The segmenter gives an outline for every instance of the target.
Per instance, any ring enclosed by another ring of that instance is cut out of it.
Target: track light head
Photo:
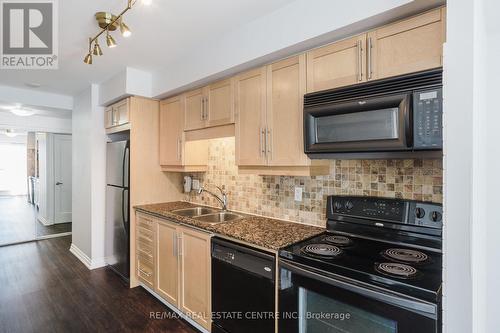
[[[84,63],[90,65],[92,64],[92,55],[93,54],[89,53],[85,56],[84,61]]]

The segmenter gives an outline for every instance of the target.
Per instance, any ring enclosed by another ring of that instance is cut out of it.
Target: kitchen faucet
[[[226,211],[227,210],[227,206],[228,200],[226,192],[220,187],[218,186],[214,186],[221,192],[222,198],[216,194],[206,189],[202,186],[201,186],[198,191],[198,194],[201,194],[202,192],[206,192],[214,197],[220,202],[222,206],[222,210]]]

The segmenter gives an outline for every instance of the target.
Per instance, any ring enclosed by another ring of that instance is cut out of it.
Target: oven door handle
[[[314,272],[308,269],[307,270],[284,260],[280,259],[280,268],[284,268],[292,272],[311,279],[317,280],[330,285],[382,302],[388,304],[403,308],[424,316],[435,319],[437,316],[437,305],[406,296],[402,295],[396,295],[392,292],[388,291],[381,291],[361,286],[360,282],[335,275],[335,278]],[[328,273],[330,275],[334,274]]]

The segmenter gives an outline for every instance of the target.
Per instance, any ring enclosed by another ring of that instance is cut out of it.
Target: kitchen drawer
[[[142,228],[143,227],[138,227],[137,230],[137,237],[138,241],[143,241],[141,242],[153,244],[154,242],[154,232],[150,230]]]
[[[149,230],[152,232],[155,230],[155,225],[156,223],[154,219],[141,214],[138,214],[137,217],[137,226],[144,229]]]
[[[137,254],[144,257],[153,262],[154,258],[154,249],[153,244],[147,243],[140,240],[142,239],[139,239],[137,243]]]
[[[152,288],[154,288],[154,278],[155,280],[154,271],[154,267],[153,263],[144,257],[138,254],[137,259],[137,275],[139,279],[140,280],[145,283]]]

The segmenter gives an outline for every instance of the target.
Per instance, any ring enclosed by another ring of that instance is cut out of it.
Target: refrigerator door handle
[[[126,176],[128,177],[128,173],[126,173],[126,167],[128,167],[127,158],[128,155],[130,150],[129,143],[129,141],[127,141],[123,154],[122,169],[122,186],[127,187],[128,187],[128,179],[126,181]]]
[[[125,196],[125,193],[128,192],[128,189],[124,189],[126,188],[122,189],[122,201],[121,199],[122,205],[121,209],[122,217],[122,223],[125,231],[127,235],[129,235],[128,220],[128,210],[126,206],[127,203],[128,206],[128,199],[126,203]],[[126,211],[127,209],[127,213]]]

